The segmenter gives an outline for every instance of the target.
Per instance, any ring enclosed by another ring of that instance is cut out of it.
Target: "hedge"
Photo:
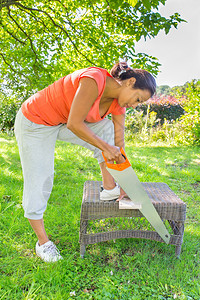
[[[3,99],[1,99],[0,108],[0,130],[2,131],[13,130],[14,122],[16,114],[20,106],[20,103],[18,103],[11,101]],[[184,113],[184,110],[180,104],[174,105],[166,104],[162,105],[158,104],[149,104],[150,106],[150,112],[154,111],[155,112],[157,113],[157,119],[161,120],[160,121],[160,125],[164,123],[164,119],[166,119],[171,122],[173,120],[179,119]],[[146,104],[141,104],[135,109],[138,111],[143,111],[143,115],[144,117],[147,113],[148,105]]]
[[[156,104],[152,103],[154,104],[142,104],[136,107],[136,110],[140,112],[141,111],[143,111],[143,115],[144,117],[147,113],[148,105],[150,108],[149,112],[151,112],[153,111],[157,113],[157,119],[161,120],[160,121],[160,124],[163,124],[165,119],[171,122],[174,120],[179,119],[185,112],[183,108],[180,104],[170,105],[172,104],[163,104],[165,105]]]

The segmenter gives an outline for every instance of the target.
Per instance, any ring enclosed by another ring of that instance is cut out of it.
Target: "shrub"
[[[164,95],[160,97],[155,96],[146,103],[138,107],[134,110],[130,109],[127,113],[126,128],[126,135],[127,139],[136,139],[143,142],[160,141],[166,142],[172,144],[186,144],[184,145],[195,144],[200,145],[200,80],[193,80],[192,82],[184,85],[184,89],[185,93],[183,95],[183,88],[180,93],[178,89],[176,97]]]
[[[158,97],[159,96],[155,95],[149,100],[144,104],[139,105],[136,109],[138,111],[143,111],[145,116],[147,114],[147,110],[149,105],[150,105],[150,112],[154,111],[157,115],[157,119],[159,120],[161,124],[163,124],[165,119],[171,122],[174,120],[178,119],[184,114],[184,110],[182,106],[183,98],[179,99],[176,98],[172,96],[167,96],[163,95]]]
[[[2,96],[1,95],[0,102],[0,131],[4,131],[9,132],[7,131],[13,130],[15,118],[17,112],[20,107],[20,103],[16,101],[13,101],[13,99],[6,98]]]
[[[126,130],[126,137],[128,140],[138,138],[143,141],[146,141],[153,131],[153,128],[158,121],[157,118],[157,114],[154,112],[150,112],[150,105],[147,110],[147,114],[143,116],[143,111],[139,111],[131,109],[130,108],[127,112],[125,124]]]
[[[155,141],[165,141],[166,139],[165,131],[163,130],[157,130],[159,131],[155,131],[152,135],[152,140]]]
[[[143,115],[142,111],[138,112],[137,110],[128,110],[125,123],[126,129],[126,139],[128,140],[147,143],[156,142],[162,142],[173,145],[184,144],[189,144],[185,141],[183,131],[183,127],[179,120],[169,121],[165,118],[163,124],[159,123],[156,112],[150,112],[150,105],[147,111],[147,115]]]
[[[174,120],[178,119],[184,114],[184,110],[181,105],[177,104],[178,105],[172,105],[166,104],[162,105],[158,104],[150,104],[150,112],[155,112],[157,115],[157,119],[160,120],[160,123],[163,124],[165,119],[172,122]],[[144,115],[146,115],[148,107],[148,105],[146,104],[142,104],[135,109],[138,111],[143,111],[144,113]]]
[[[180,122],[185,134],[185,140],[190,140],[191,143],[200,145],[200,80],[194,80],[190,83],[188,83],[186,90],[186,98],[184,102],[183,101],[183,106],[186,113],[182,116]]]
[[[157,93],[156,95],[155,95],[149,99],[146,103],[149,104],[166,105],[177,105],[177,104],[181,105],[184,100],[184,97],[183,96],[178,98],[179,97],[177,97],[170,95],[160,95],[159,97]]]
[[[126,114],[126,118],[125,123],[126,128],[129,132],[130,130],[134,133],[141,131],[145,123],[145,121],[143,117],[143,111],[138,112],[138,111],[130,109],[129,109]]]

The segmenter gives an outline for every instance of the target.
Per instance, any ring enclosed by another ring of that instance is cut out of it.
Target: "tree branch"
[[[10,5],[14,5],[15,4],[16,6],[17,2],[21,1],[19,0],[0,0],[0,10],[4,7],[9,7]]]
[[[2,23],[1,21],[0,23],[1,27],[11,36],[12,36],[15,40],[24,45],[26,45],[26,43],[20,40],[11,32],[6,28],[5,27]]]
[[[127,22],[127,18],[126,20],[125,18],[121,16],[116,14],[116,12],[112,9],[108,0],[106,0],[107,3],[110,10],[115,17],[120,19],[124,22],[126,23]],[[129,24],[134,26],[135,24],[132,22],[131,21],[129,18]],[[136,18],[136,15],[135,16]]]
[[[0,56],[2,57],[5,64],[8,65],[13,72],[19,74],[29,80],[30,84],[31,82],[31,80],[22,73],[14,69],[11,64],[7,62],[4,54],[0,52]]]
[[[11,12],[9,6],[8,8],[8,14],[9,16],[20,30],[21,30],[28,39],[30,42],[31,48],[35,56],[36,61],[39,60],[37,55],[34,49],[32,41],[30,37],[29,36],[17,22],[11,15]]]
[[[64,32],[69,39],[72,44],[77,52],[83,56],[86,60],[92,64],[95,64],[92,61],[87,58],[87,56],[82,53],[77,47],[66,30],[61,26],[55,22],[52,18],[47,12],[40,9],[32,8],[27,7],[19,3],[17,3],[17,6],[19,6],[26,10],[33,11],[37,11],[42,13],[46,15],[51,21],[55,27],[60,28],[61,31]]]
[[[46,30],[46,32],[50,32],[55,39],[56,40],[58,40],[56,36],[50,31],[42,19],[35,15],[32,11],[30,12],[28,12],[20,7],[19,6],[19,10],[26,13],[30,16],[36,20],[34,21],[41,23]]]

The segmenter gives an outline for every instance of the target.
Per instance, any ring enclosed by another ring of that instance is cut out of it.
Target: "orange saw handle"
[[[120,171],[122,171],[126,169],[131,166],[131,165],[123,149],[124,148],[120,148],[120,151],[125,160],[123,163],[119,164],[112,163],[108,163],[108,162],[106,158],[103,153],[102,151],[102,154],[108,168]]]

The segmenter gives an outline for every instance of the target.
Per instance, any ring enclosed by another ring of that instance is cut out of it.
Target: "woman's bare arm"
[[[125,114],[121,114],[123,115],[112,115],[112,120],[114,125],[115,137],[115,145],[121,148],[125,149],[124,134],[125,128]]]
[[[98,148],[103,151],[105,157],[109,160],[117,160],[120,158],[121,154],[118,147],[112,146],[107,143],[102,139],[93,133],[93,131],[88,128],[84,121],[87,116],[90,109],[98,96],[98,88],[95,80],[88,78],[82,78],[80,81],[79,86],[76,93],[71,107],[70,112],[68,119],[67,126],[72,132],[82,139]]]

